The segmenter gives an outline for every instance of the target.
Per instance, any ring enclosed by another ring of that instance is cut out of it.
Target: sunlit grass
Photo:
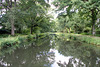
[[[100,46],[100,37],[87,35],[75,34],[73,34],[69,33],[71,34],[63,33],[65,34],[61,33],[57,33],[55,34],[62,35],[67,38],[69,38],[69,37],[74,40],[78,40],[84,42],[94,45]]]
[[[2,47],[7,47],[5,48],[15,45],[17,46],[17,44],[19,44],[21,39],[25,39],[27,36],[28,35],[23,35],[13,36],[9,36],[9,34],[7,38],[7,36],[5,37],[2,36],[0,39],[0,49],[4,48]]]
[[[70,39],[71,37],[71,40],[76,40],[88,43],[89,44],[100,46],[100,37],[89,35],[76,34],[72,33],[63,33],[57,32],[59,33],[47,33],[50,34],[55,34],[61,36],[62,38],[66,38],[66,40]]]
[[[0,38],[0,43],[6,41],[13,41],[14,39],[14,41],[18,40],[19,37],[26,37],[26,35],[21,36],[23,35],[19,36],[17,36],[11,37],[13,36],[4,37]]]
[[[76,34],[70,33],[59,33],[61,32],[57,33],[53,33],[50,32],[46,33],[39,34],[40,36],[39,35],[40,39],[42,37],[43,39],[44,36],[42,35],[48,35],[52,34],[61,36],[63,40],[64,37],[67,41],[70,40],[76,40],[80,41],[94,45],[100,46],[100,37],[93,36],[87,35]],[[5,36],[6,37],[1,36],[0,41],[0,47],[3,46],[5,46],[5,44],[10,44],[19,43],[21,39],[22,40],[26,38],[30,40],[30,39],[34,39],[32,38],[37,36],[35,34],[33,35],[24,35],[10,36],[11,35]]]

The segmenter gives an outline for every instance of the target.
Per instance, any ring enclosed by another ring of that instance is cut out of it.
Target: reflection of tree
[[[72,58],[70,58],[68,64],[65,66],[69,67],[73,67],[72,60]]]
[[[48,54],[48,53],[50,49],[50,45],[49,47],[50,41],[50,40],[47,41],[41,44],[44,44],[38,47],[34,46],[36,47],[32,46],[34,47],[30,46],[32,47],[25,47],[15,50],[14,53],[10,54],[12,55],[7,54],[4,56],[7,56],[3,58],[3,60],[12,65],[9,67],[39,67],[50,66],[49,60],[48,57],[52,59],[54,58],[54,55],[52,54]],[[53,62],[52,60],[51,64]]]
[[[86,67],[97,67],[98,64],[97,64],[97,57],[99,57],[100,58],[100,55],[98,53],[96,53],[97,50],[95,49],[97,47],[92,45],[88,45],[86,44],[86,45],[79,42],[67,42],[63,40],[58,40],[58,41],[56,41],[60,48],[58,49],[59,50],[59,53],[63,54],[64,56],[73,56],[74,58],[78,58],[79,59],[79,62],[77,62],[79,64],[77,65],[79,67],[83,66],[82,62],[86,65]],[[71,60],[69,61],[69,65],[71,65]],[[98,50],[100,54],[100,49]],[[74,60],[72,60],[73,62]],[[71,66],[68,66],[71,67]],[[68,64],[67,65],[68,65]],[[72,67],[73,67],[73,66]]]
[[[12,65],[9,67],[50,67],[50,64],[52,64],[56,61],[54,59],[56,56],[55,57],[53,51],[50,52],[49,49],[50,51],[51,45],[53,50],[54,48],[58,49],[59,53],[65,56],[71,56],[69,60],[68,59],[68,64],[67,62],[63,62],[59,60],[59,62],[57,62],[58,66],[63,67],[85,67],[83,66],[88,67],[100,67],[100,49],[97,49],[95,46],[87,45],[88,44],[84,45],[82,43],[78,42],[69,42],[62,39],[61,41],[60,37],[58,40],[56,37],[53,37],[52,40],[48,39],[49,38],[45,39],[45,38],[41,40],[40,38],[40,40],[36,40],[34,44],[34,42],[30,44],[32,45],[28,47],[26,46],[22,48],[15,50],[13,53],[9,54],[5,54],[5,57],[4,58],[0,58],[1,59],[3,59],[3,62],[7,62],[7,63]],[[34,45],[38,44],[38,47]],[[0,66],[1,67],[2,67],[2,65]]]
[[[72,58],[70,58],[68,63],[65,62],[63,63],[60,61],[56,63],[61,67],[82,67],[84,66],[80,60],[78,61],[80,62],[76,62],[76,59]],[[74,66],[74,65],[75,65],[76,66]]]
[[[61,67],[73,67],[72,57],[71,59],[70,57],[68,64],[66,62],[62,63],[60,62],[62,61],[57,62],[57,64]]]

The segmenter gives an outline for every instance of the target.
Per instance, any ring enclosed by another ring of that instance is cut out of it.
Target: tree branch
[[[10,9],[10,7],[5,5],[2,3],[0,3],[0,5],[4,7],[5,9],[5,7],[9,9]]]

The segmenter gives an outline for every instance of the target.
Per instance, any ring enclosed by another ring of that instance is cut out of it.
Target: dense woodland
[[[1,23],[3,27],[2,29],[5,30],[11,31],[11,35],[15,35],[15,33],[25,34],[32,33],[30,34],[35,33],[46,32],[51,29],[52,23],[51,21],[50,23],[50,20],[51,16],[46,14],[48,13],[47,12],[49,5],[43,0],[39,1],[41,0],[35,0],[37,1],[33,0],[29,0],[31,1],[26,0],[22,0],[18,1],[14,0],[15,1],[9,0],[5,0],[7,1],[3,3],[1,2],[2,7],[0,8],[2,9],[6,9],[6,13],[2,15],[1,19],[0,17]]]
[[[70,31],[67,32],[81,33],[85,33],[90,34],[90,33],[94,35],[96,34],[100,34],[100,24],[99,26],[100,22],[100,17],[99,12],[100,14],[99,10],[100,12],[100,1],[98,0],[57,0],[54,2],[55,6],[60,7],[57,9],[61,10],[66,9],[66,11],[60,14],[58,18],[61,26],[60,27],[62,28],[59,28],[66,31],[66,29]]]
[[[50,0],[0,0],[0,9],[1,13],[0,18],[0,26],[2,26],[1,30],[0,28],[0,33],[3,34],[7,33],[12,35],[19,34],[32,34],[37,33],[54,32],[72,33],[85,34],[99,35],[100,33],[100,1],[98,0],[55,0],[51,3],[55,6],[56,9],[53,9],[51,10],[56,12],[63,11],[58,14],[58,15],[56,19],[54,19],[54,15],[48,14],[48,13],[51,8],[49,7],[51,7],[49,3]]]

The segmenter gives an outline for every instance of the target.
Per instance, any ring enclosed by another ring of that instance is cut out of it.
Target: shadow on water
[[[15,50],[9,53],[5,53],[0,59],[0,67],[100,67],[100,49],[95,46],[84,43],[83,43],[76,41],[68,41],[64,40],[58,36],[52,35],[54,36],[50,35],[50,37],[47,37],[42,39],[38,39],[35,41],[31,43],[26,43],[31,45],[29,46],[25,46],[18,48]],[[36,45],[38,46],[35,46]]]

